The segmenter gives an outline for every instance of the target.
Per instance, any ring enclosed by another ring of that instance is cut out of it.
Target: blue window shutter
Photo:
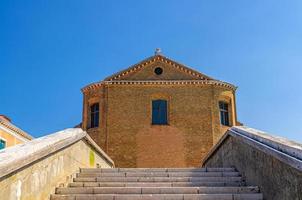
[[[160,124],[167,124],[167,102],[163,100],[161,100],[160,103]]]
[[[159,117],[160,101],[158,100],[154,100],[156,101],[152,101],[152,124],[158,124],[160,123],[159,118]]]
[[[162,125],[167,124],[167,101],[165,100],[155,100],[153,101],[152,102],[152,124]]]

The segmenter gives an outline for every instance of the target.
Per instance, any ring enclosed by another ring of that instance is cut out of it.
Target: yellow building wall
[[[4,139],[6,143],[6,147],[14,146],[14,145],[22,143],[24,142],[21,140],[20,140],[11,134],[1,129],[0,130],[0,139]]]

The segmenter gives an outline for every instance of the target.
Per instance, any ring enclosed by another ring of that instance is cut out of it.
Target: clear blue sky
[[[208,75],[237,85],[237,105],[239,120],[249,126],[302,142],[302,11],[302,0],[226,0],[222,1],[208,0],[181,1],[171,0],[134,1],[70,0],[48,0],[27,1],[1,0],[0,5],[0,113],[5,114],[12,118],[13,122],[36,137],[76,125],[81,121],[82,99],[80,88],[92,82],[98,81],[111,74],[152,55],[156,47],[162,48],[164,55],[194,68]]]

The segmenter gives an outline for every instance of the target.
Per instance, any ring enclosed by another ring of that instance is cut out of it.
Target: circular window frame
[[[154,73],[159,76],[160,75],[163,73],[163,69],[161,67],[157,67],[154,69]]]

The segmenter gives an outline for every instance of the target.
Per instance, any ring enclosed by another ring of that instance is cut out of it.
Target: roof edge
[[[32,140],[34,137],[29,134],[16,126],[10,122],[2,119],[0,117],[0,124],[7,128],[16,133],[27,140]]]

